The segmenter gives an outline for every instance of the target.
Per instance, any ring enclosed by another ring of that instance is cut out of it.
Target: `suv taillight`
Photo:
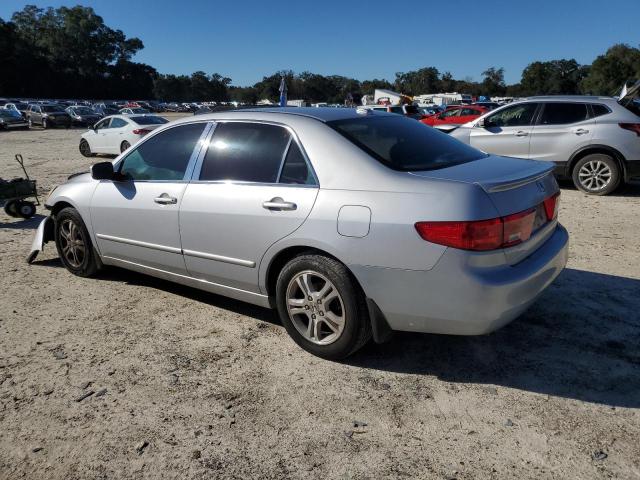
[[[426,241],[446,246],[465,250],[480,251],[494,250],[513,246],[526,241],[531,237],[536,219],[536,207],[519,213],[487,220],[473,221],[451,221],[417,222],[415,227],[419,235]],[[543,205],[547,223],[558,217],[559,193],[544,200]]]
[[[619,126],[624,129],[634,132],[638,136],[640,136],[640,123],[619,123]]]

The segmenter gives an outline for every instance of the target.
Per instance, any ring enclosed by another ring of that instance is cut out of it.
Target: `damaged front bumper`
[[[27,263],[31,264],[36,258],[40,251],[42,251],[45,243],[54,240],[54,221],[52,217],[47,217],[42,220],[37,229],[32,243],[30,252],[27,258]]]

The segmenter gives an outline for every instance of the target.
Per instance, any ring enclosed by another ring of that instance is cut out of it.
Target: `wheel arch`
[[[614,148],[607,145],[595,144],[583,147],[575,152],[571,157],[567,165],[566,175],[571,178],[574,168],[577,162],[586,156],[592,154],[604,154],[612,156],[618,165],[620,169],[624,181],[627,181],[626,159],[624,157],[619,151]]]

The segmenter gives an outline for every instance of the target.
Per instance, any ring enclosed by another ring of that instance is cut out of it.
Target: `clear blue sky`
[[[431,2],[424,0],[389,1],[335,0],[241,0],[227,1],[205,0],[137,0],[35,1],[0,0],[0,18],[9,19],[12,13],[28,4],[43,6],[77,5],[92,6],[111,28],[122,29],[127,36],[138,36],[146,46],[134,59],[150,64],[162,73],[189,74],[197,70],[229,76],[235,85],[249,85],[280,69],[344,75],[359,79],[382,78],[393,80],[396,73],[433,65],[442,72],[449,71],[457,78],[471,77],[480,80],[482,70],[490,66],[504,67],[507,84],[519,81],[522,70],[530,61],[573,58],[582,63],[589,63],[614,43],[640,44],[640,0],[454,0]]]

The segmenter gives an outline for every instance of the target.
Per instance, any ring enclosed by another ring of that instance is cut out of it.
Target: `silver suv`
[[[614,191],[618,186],[632,178],[640,176],[640,106],[636,101],[640,86],[640,81],[628,90],[624,88],[619,99],[611,97],[579,96],[560,96],[534,97],[496,109],[452,131],[451,136],[485,152],[506,156],[551,161],[556,165],[555,174],[562,177],[571,177],[577,188],[588,194],[605,195]]]

